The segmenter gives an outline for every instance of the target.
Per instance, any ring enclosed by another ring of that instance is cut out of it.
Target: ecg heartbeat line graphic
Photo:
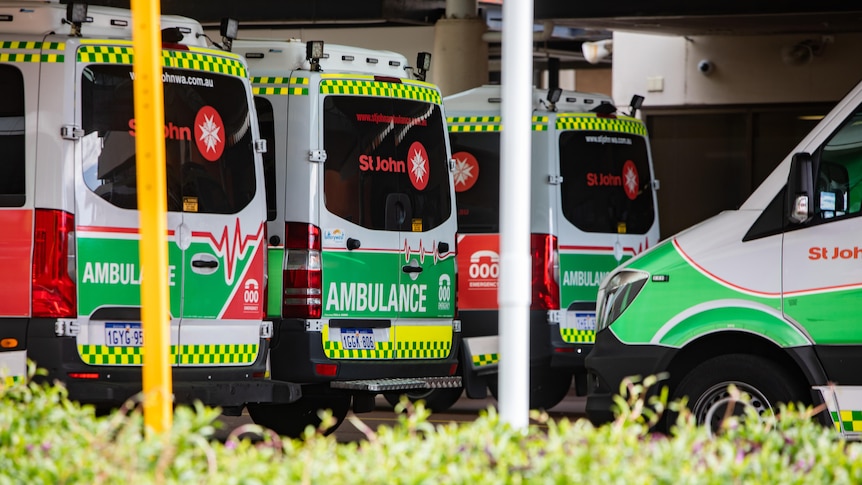
[[[218,240],[212,233],[202,232],[193,232],[192,237],[204,237],[209,239],[215,249],[216,255],[225,259],[225,276],[228,284],[233,283],[236,260],[245,258],[247,250],[252,243],[259,243],[255,245],[260,248],[260,243],[264,230],[264,224],[260,223],[255,234],[250,233],[244,236],[242,234],[240,219],[236,218],[235,227],[232,235],[230,234],[229,227],[225,226]]]

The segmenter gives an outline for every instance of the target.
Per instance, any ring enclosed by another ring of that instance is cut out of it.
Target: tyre
[[[268,428],[281,435],[296,438],[301,436],[308,425],[318,429],[322,421],[318,415],[318,410],[330,409],[336,421],[334,425],[323,432],[327,435],[335,431],[345,418],[350,408],[350,395],[335,395],[333,396],[304,396],[296,402],[285,404],[270,404],[256,403],[247,405],[248,412],[254,423]]]
[[[402,396],[406,396],[411,402],[424,401],[425,407],[433,413],[438,413],[446,411],[459,400],[463,392],[462,387],[454,388],[427,389],[402,392],[385,393],[384,397],[393,407],[399,403]]]
[[[530,409],[540,409],[547,410],[559,404],[565,397],[571,388],[573,380],[573,373],[569,371],[547,367],[541,368],[531,368],[530,375],[530,392],[529,405]],[[499,400],[499,391],[498,380],[493,377],[489,379],[489,389],[493,397]]]
[[[687,405],[699,425],[708,424],[713,432],[718,432],[725,417],[731,415],[744,415],[746,407],[753,407],[759,414],[776,411],[779,403],[800,403],[809,404],[810,399],[805,383],[799,382],[785,369],[773,361],[759,356],[744,354],[730,354],[713,358],[701,363],[684,376],[674,391],[672,399],[688,398]],[[739,391],[746,393],[752,398],[748,403],[734,402],[727,389],[730,384],[735,385]],[[669,424],[675,422],[676,416],[671,414]]]

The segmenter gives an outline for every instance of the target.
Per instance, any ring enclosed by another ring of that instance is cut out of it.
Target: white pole
[[[527,429],[529,414],[529,342],[530,266],[530,169],[531,147],[532,85],[533,64],[532,60],[533,0],[508,0],[503,3],[502,43],[502,83],[501,121],[503,129],[501,139],[500,226],[500,272],[498,293],[500,348],[499,379],[499,407],[501,420],[516,428]]]

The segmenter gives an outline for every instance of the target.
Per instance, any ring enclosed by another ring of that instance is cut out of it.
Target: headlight
[[[610,278],[600,289],[598,293],[597,320],[597,332],[611,325],[628,307],[642,289],[649,277],[648,273],[630,270],[622,270]]]

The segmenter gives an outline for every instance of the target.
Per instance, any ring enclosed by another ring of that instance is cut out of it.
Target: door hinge
[[[548,183],[552,185],[558,185],[562,183],[563,181],[563,177],[559,175],[549,175],[548,178]]]
[[[658,191],[660,188],[660,182],[658,179],[654,179],[652,183],[652,187],[654,191]]]
[[[309,160],[313,162],[317,162],[322,163],[326,161],[327,157],[326,151],[322,149],[313,149],[315,150],[310,150],[309,155]]]
[[[77,140],[82,138],[85,134],[84,130],[79,127],[75,125],[65,125],[61,127],[61,137],[64,139],[73,140]]]
[[[267,140],[265,139],[259,139],[261,140],[256,140],[254,143],[254,151],[257,153],[267,153]]]

